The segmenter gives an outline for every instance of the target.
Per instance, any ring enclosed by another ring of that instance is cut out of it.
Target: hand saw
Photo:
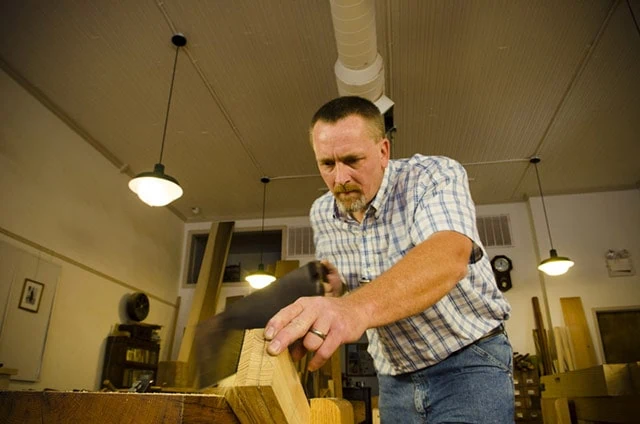
[[[300,297],[324,295],[324,289],[322,282],[326,280],[327,269],[318,261],[314,261],[285,275],[268,286],[249,295],[231,304],[221,313],[201,322],[196,329],[195,340],[197,357],[198,379],[198,386],[202,388],[216,385],[222,379],[236,372],[241,352],[245,329],[264,328],[271,317],[284,307],[294,302]]]

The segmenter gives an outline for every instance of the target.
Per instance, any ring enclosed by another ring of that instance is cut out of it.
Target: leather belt
[[[484,335],[477,339],[474,343],[493,337],[499,334],[504,333],[504,326],[505,325],[501,324],[500,325],[491,330]]]

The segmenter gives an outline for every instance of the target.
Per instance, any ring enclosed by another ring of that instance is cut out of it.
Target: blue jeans
[[[394,376],[378,375],[380,393],[379,404],[382,424],[437,423],[514,423],[514,391],[512,369],[512,348],[506,335],[502,332],[494,336],[479,340],[453,354],[438,364],[410,373]]]

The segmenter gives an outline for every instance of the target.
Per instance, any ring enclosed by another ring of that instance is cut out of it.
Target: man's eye
[[[330,161],[326,161],[321,163],[324,168],[330,168],[334,167],[335,163],[336,162]]]

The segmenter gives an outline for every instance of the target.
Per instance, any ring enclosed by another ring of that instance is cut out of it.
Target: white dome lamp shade
[[[165,174],[162,160],[166,136],[173,89],[175,78],[178,56],[180,48],[186,45],[187,41],[183,34],[175,34],[171,40],[176,48],[173,70],[165,119],[159,162],[155,164],[153,171],[140,173],[128,182],[129,187],[142,201],[150,206],[157,207],[165,206],[169,204],[182,196],[183,191],[175,177]]]
[[[534,166],[537,179],[537,182],[541,198],[545,220],[546,225],[548,232],[551,249],[550,250],[550,257],[544,260],[539,264],[538,269],[546,274],[550,276],[556,276],[564,274],[572,267],[573,267],[575,263],[567,257],[558,256],[557,250],[553,247],[553,243],[549,223],[539,175],[537,165],[542,160],[538,157],[532,157],[530,161]]]
[[[152,172],[144,172],[139,174],[129,182],[129,187],[142,201],[150,206],[157,207],[165,206],[182,196],[183,190],[176,179],[164,173],[164,164],[156,163]]]
[[[550,258],[543,260],[538,267],[539,270],[550,276],[555,276],[565,274],[570,268],[574,266],[574,262],[566,257],[560,257],[555,249],[550,249]]]

